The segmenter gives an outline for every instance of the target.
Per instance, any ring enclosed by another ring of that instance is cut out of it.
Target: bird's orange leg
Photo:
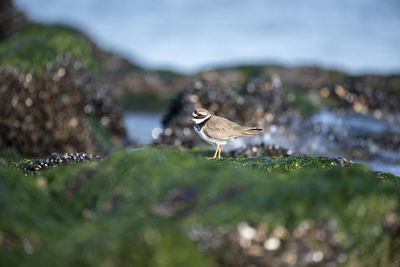
[[[217,144],[217,148],[215,153],[213,157],[209,157],[208,159],[215,159],[217,156],[217,154],[220,148],[220,145]]]
[[[218,158],[220,159],[221,157],[220,158],[222,147],[223,146],[219,146]]]

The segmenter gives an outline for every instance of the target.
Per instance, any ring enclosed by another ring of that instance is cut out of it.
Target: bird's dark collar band
[[[210,117],[206,119],[202,122],[198,124],[195,124],[196,129],[199,131],[200,131],[211,117],[210,115]]]

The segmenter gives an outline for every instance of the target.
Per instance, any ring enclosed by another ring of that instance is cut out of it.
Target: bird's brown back
[[[259,134],[263,132],[263,129],[256,128],[252,127],[245,127],[240,125],[225,118],[213,115],[207,122],[204,128],[204,132],[209,136],[219,139],[230,139],[242,136],[249,136]]]

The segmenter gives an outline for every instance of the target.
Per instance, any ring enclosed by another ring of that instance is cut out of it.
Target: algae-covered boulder
[[[208,161],[197,151],[181,151],[172,149],[144,147],[114,152],[101,162],[66,166],[44,171],[36,175],[25,176],[11,165],[0,164],[0,204],[2,208],[0,215],[0,265],[5,266],[200,266],[282,266],[398,266],[400,259],[400,224],[398,210],[400,206],[399,178],[385,174],[377,175],[365,166],[351,164],[344,167],[330,159],[306,156],[289,157],[284,159],[264,157]]]
[[[112,143],[117,144],[123,143],[126,135],[122,117],[122,112],[112,95],[110,88],[99,81],[101,75],[99,67],[92,53],[90,44],[76,32],[60,26],[53,26],[31,25],[20,31],[12,38],[0,43],[0,101],[5,104],[0,106],[0,146],[9,147],[21,153],[36,155],[41,155],[53,152],[73,152],[77,151],[96,152],[103,151],[106,146],[100,139],[104,132],[108,133]]]

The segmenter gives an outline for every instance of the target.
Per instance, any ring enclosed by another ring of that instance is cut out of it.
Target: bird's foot
[[[213,160],[211,159],[220,160],[224,158],[221,157],[207,157],[208,160]]]

